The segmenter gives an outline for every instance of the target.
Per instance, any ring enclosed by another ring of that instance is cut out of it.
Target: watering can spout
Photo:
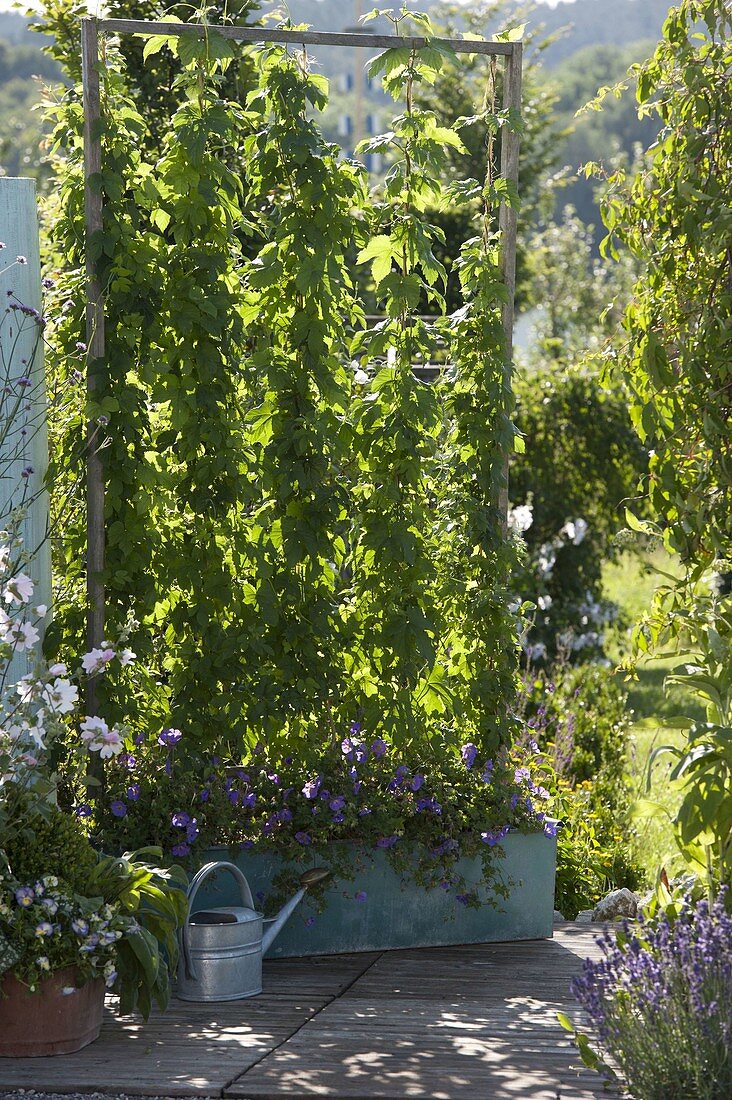
[[[300,879],[301,887],[296,893],[282,908],[274,920],[265,922],[266,926],[262,938],[262,953],[265,954],[303,897],[309,887],[322,882],[330,876],[330,872],[324,868],[313,868],[303,873]]]

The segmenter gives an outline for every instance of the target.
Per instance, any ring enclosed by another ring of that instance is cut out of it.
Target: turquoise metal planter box
[[[552,936],[556,855],[556,839],[540,834],[511,833],[502,841],[506,857],[499,862],[502,877],[512,886],[508,899],[497,898],[498,907],[469,908],[456,901],[455,894],[438,888],[427,890],[394,872],[384,851],[365,852],[355,848],[356,876],[352,882],[334,882],[327,887],[325,911],[318,913],[306,897],[269,949],[268,957],[292,957],[431,946],[545,938]],[[234,860],[247,877],[258,906],[271,889],[272,880],[284,865],[277,855],[242,851]],[[240,903],[233,878],[223,872],[198,896],[196,908]],[[463,859],[458,866],[469,887],[481,880],[481,859]],[[225,848],[206,851],[205,860],[223,860],[231,858]],[[312,860],[298,864],[298,871],[317,864]],[[365,901],[355,898],[365,892]]]

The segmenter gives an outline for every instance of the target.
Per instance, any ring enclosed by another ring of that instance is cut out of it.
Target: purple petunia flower
[[[162,745],[169,749],[173,748],[183,736],[180,729],[164,729],[158,739],[157,737],[157,744]]]
[[[190,854],[190,847],[187,843],[183,842],[175,845],[171,848],[171,854],[177,857],[184,857]]]
[[[471,743],[467,743],[461,747],[461,757],[467,769],[470,770],[473,766],[478,753],[477,747]]]
[[[313,800],[317,797],[322,782],[322,778],[319,776],[314,779],[307,781],[302,789],[302,793],[306,799]]]
[[[299,831],[294,834],[294,839],[300,844],[304,846],[308,846],[312,844],[312,839],[308,833],[303,831]]]
[[[510,804],[511,810],[515,810],[518,803],[519,797],[518,793],[514,792],[511,797]]]
[[[351,735],[355,736],[361,732],[361,723],[357,721],[353,721],[350,726],[350,730],[349,731]]]
[[[543,826],[543,831],[545,836],[552,838],[557,836],[558,822],[551,820],[545,820]]]
[[[178,811],[172,814],[171,821],[172,825],[177,828],[185,828],[191,820],[190,815],[184,811]]]
[[[343,796],[336,796],[330,800],[329,805],[330,809],[337,812],[341,810],[345,807],[346,801]]]
[[[345,815],[341,812],[337,812],[332,815],[332,822],[338,824],[342,823],[345,819]]]
[[[382,738],[376,738],[371,745],[371,753],[378,759],[382,758],[387,751],[387,744]]]
[[[91,816],[92,812],[91,806],[87,804],[80,804],[75,808],[75,812],[76,816],[81,818]]]
[[[523,781],[530,781],[530,770],[526,767],[519,767],[515,769],[514,777],[515,775],[515,782],[519,783]]]
[[[252,809],[255,805],[257,801],[257,796],[255,792],[250,792],[246,794],[242,800],[242,806],[246,809]]]
[[[204,788],[199,794],[199,800],[204,803],[208,801],[210,797],[210,791],[208,788]]]
[[[399,837],[395,835],[391,835],[391,836],[379,838],[376,843],[376,847],[380,849],[388,849],[394,846],[399,841]]]
[[[485,783],[489,783],[492,777],[494,769],[494,763],[492,759],[486,760],[486,762],[481,778]]]
[[[341,746],[341,750],[344,756],[348,758],[352,758],[352,754],[355,747],[354,742],[348,737],[342,741]]]
[[[467,906],[469,902],[469,898],[468,895],[461,894],[456,896],[456,900],[464,906]]]
[[[110,803],[110,810],[113,816],[120,818],[124,818],[127,813],[127,807],[125,803],[119,800],[115,800]]]
[[[367,899],[367,893],[362,890],[356,892],[355,897],[356,902],[365,902]]]
[[[494,847],[503,840],[510,830],[510,826],[507,824],[498,829],[485,831],[481,833],[481,840],[490,847]]]
[[[132,784],[127,790],[126,795],[129,801],[135,801],[139,800],[141,792],[141,788],[139,784]]]
[[[418,792],[423,785],[425,781],[423,776],[417,774],[412,778],[410,786],[413,792]]]
[[[362,781],[358,780],[353,784],[353,791],[354,795],[358,795],[363,786]]]
[[[158,737],[158,743],[163,746],[170,747],[174,747],[182,738],[182,733],[180,730],[172,728],[165,728]]]

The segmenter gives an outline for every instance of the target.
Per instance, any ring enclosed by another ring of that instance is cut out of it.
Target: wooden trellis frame
[[[100,188],[92,185],[92,178],[102,171],[101,112],[99,69],[99,34],[133,35],[204,36],[212,31],[237,42],[343,46],[362,48],[422,48],[428,44],[426,37],[371,34],[367,32],[336,32],[303,31],[121,19],[101,19],[90,17],[81,19],[82,72],[84,123],[83,135],[85,180],[85,246],[87,285],[86,328],[89,368],[87,386],[88,397],[93,398],[95,390],[93,364],[103,359],[105,352],[105,322],[103,290],[90,248],[92,235],[103,230],[103,196]],[[99,425],[91,422],[87,427],[87,625],[88,649],[100,646],[105,631],[105,595],[102,575],[105,561],[104,480],[102,460],[98,445]],[[480,54],[504,58],[503,107],[520,114],[522,89],[522,43],[455,39],[438,40],[457,53]],[[501,241],[501,273],[508,290],[502,313],[507,360],[512,360],[515,286],[516,210],[502,202],[499,213]],[[501,131],[501,176],[517,185],[519,165],[519,135],[505,127]],[[92,715],[96,709],[96,692],[93,678],[89,683],[87,705]],[[507,509],[507,493],[501,507]]]

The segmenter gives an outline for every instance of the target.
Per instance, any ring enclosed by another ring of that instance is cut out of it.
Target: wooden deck
[[[557,925],[554,940],[274,961],[265,964],[265,993],[250,1000],[211,1005],[191,1004],[174,1000],[167,1014],[146,1024],[108,1012],[100,1039],[82,1052],[53,1059],[0,1060],[0,1095],[19,1090],[169,1096],[235,1097],[245,1100],[305,1097],[464,1100],[584,1100],[610,1095],[598,1077],[583,1068],[570,1039],[555,1021],[557,1011],[583,1019],[567,990],[586,955],[596,956],[595,926]]]

